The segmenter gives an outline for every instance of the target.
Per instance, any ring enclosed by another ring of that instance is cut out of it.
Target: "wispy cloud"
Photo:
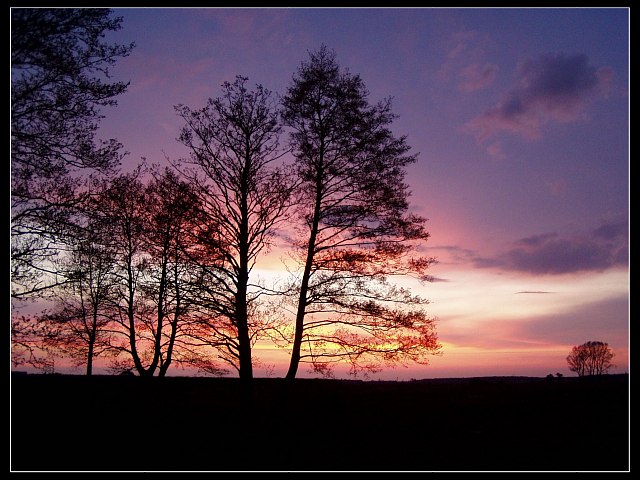
[[[440,277],[432,276],[429,278],[429,282],[434,283],[449,282],[450,280]]]
[[[508,132],[532,139],[540,137],[542,126],[549,122],[567,122],[577,120],[584,112],[586,107],[595,99],[606,95],[613,75],[612,69],[608,67],[597,68],[589,64],[588,58],[582,54],[569,55],[563,54],[546,54],[524,61],[518,65],[516,73],[516,86],[506,93],[496,105],[467,124],[467,127],[481,142],[503,131]]]
[[[556,312],[530,316],[518,319],[506,319],[480,320],[476,322],[447,326],[441,337],[448,342],[457,345],[473,346],[488,349],[523,348],[567,345],[567,355],[571,346],[580,344],[590,340],[599,340],[608,342],[613,348],[620,349],[622,362],[623,351],[628,342],[628,300],[624,295],[590,302],[586,301],[582,304],[560,309]]]
[[[429,251],[436,253],[437,263],[439,264],[456,265],[466,265],[471,264],[476,267],[481,268],[499,267],[504,263],[500,260],[495,258],[481,256],[475,250],[453,245],[441,245],[439,246],[429,247]]]
[[[501,142],[496,141],[488,145],[486,149],[489,154],[494,158],[499,160],[503,160],[507,158],[507,156],[504,151]]]
[[[445,60],[439,72],[440,79],[447,82],[452,81],[458,90],[465,92],[471,92],[487,88],[493,83],[499,70],[498,66],[486,60],[486,49],[490,40],[488,36],[472,30],[460,30],[452,34],[449,39]]]
[[[556,314],[532,318],[518,324],[518,334],[526,338],[534,338],[546,341],[562,342],[571,345],[578,345],[589,340],[599,340],[607,342],[617,347],[622,347],[628,343],[628,298],[624,296],[605,299],[595,302],[586,302],[582,305]]]
[[[459,74],[459,89],[465,92],[470,92],[482,89],[492,84],[495,79],[499,69],[497,65],[489,63],[474,63],[462,68]]]

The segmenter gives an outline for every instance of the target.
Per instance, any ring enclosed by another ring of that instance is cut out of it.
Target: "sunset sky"
[[[415,292],[430,300],[429,313],[435,317],[444,355],[432,359],[431,365],[386,371],[374,378],[395,379],[497,375],[543,375],[559,372],[570,376],[565,359],[572,347],[593,339],[608,342],[615,352],[613,373],[628,372],[629,296],[629,9],[553,9],[297,9],[163,9],[115,9],[123,19],[123,29],[107,38],[117,42],[136,42],[136,48],[113,69],[114,78],[131,82],[127,93],[119,97],[117,107],[105,110],[100,137],[116,137],[127,149],[126,170],[145,157],[155,163],[188,155],[176,139],[182,123],[173,108],[180,103],[196,109],[221,93],[220,85],[241,74],[277,93],[284,93],[301,61],[323,44],[336,52],[338,64],[363,77],[373,102],[392,96],[394,112],[400,116],[392,126],[420,156],[408,172],[412,210],[428,218],[429,241],[425,253],[437,257],[432,284],[411,284]],[[287,354],[259,348],[254,353],[282,374],[286,366]],[[257,273],[268,276],[283,268],[275,254],[259,263]]]

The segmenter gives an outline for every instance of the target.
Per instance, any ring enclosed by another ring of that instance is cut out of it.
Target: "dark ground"
[[[255,379],[251,400],[244,400],[238,379],[181,377],[151,378],[113,376],[11,375],[11,471],[247,471],[333,471],[337,470],[392,471],[629,471],[629,381],[627,375],[611,375],[595,378],[486,377],[463,379],[440,379],[405,382],[373,382],[299,379],[292,386],[279,379]]]

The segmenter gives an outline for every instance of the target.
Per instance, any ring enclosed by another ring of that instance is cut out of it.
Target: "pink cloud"
[[[557,180],[552,180],[546,183],[546,185],[554,196],[559,196],[565,193],[567,186],[567,182],[563,179],[555,179]]]
[[[499,69],[497,65],[486,63],[482,64],[478,63],[474,63],[465,67],[461,70],[459,76],[460,78],[459,89],[465,92],[470,92],[483,89],[492,84],[496,76]]]
[[[487,152],[493,157],[499,160],[504,160],[507,156],[504,152],[502,146],[503,145],[499,142],[492,142],[487,148]]]
[[[513,133],[531,139],[539,138],[541,134],[541,127],[550,121],[561,122],[574,121],[584,114],[586,107],[596,99],[607,96],[613,75],[612,69],[608,67],[597,68],[590,65],[585,55],[546,54],[520,63],[516,72],[517,86],[504,95],[496,105],[471,121],[467,126],[481,142],[502,131]]]
[[[439,75],[443,82],[454,82],[458,90],[465,92],[471,92],[483,89],[491,85],[495,79],[499,69],[497,65],[485,61],[487,46],[490,38],[475,31],[462,30],[452,34],[449,39],[449,48],[446,54],[446,60],[439,72]]]

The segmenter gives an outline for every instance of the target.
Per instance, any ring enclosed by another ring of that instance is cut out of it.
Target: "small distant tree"
[[[580,377],[588,375],[604,375],[613,365],[611,361],[614,355],[607,343],[598,341],[589,341],[581,345],[573,347],[571,353],[567,356],[567,361],[570,371],[576,372]]]

